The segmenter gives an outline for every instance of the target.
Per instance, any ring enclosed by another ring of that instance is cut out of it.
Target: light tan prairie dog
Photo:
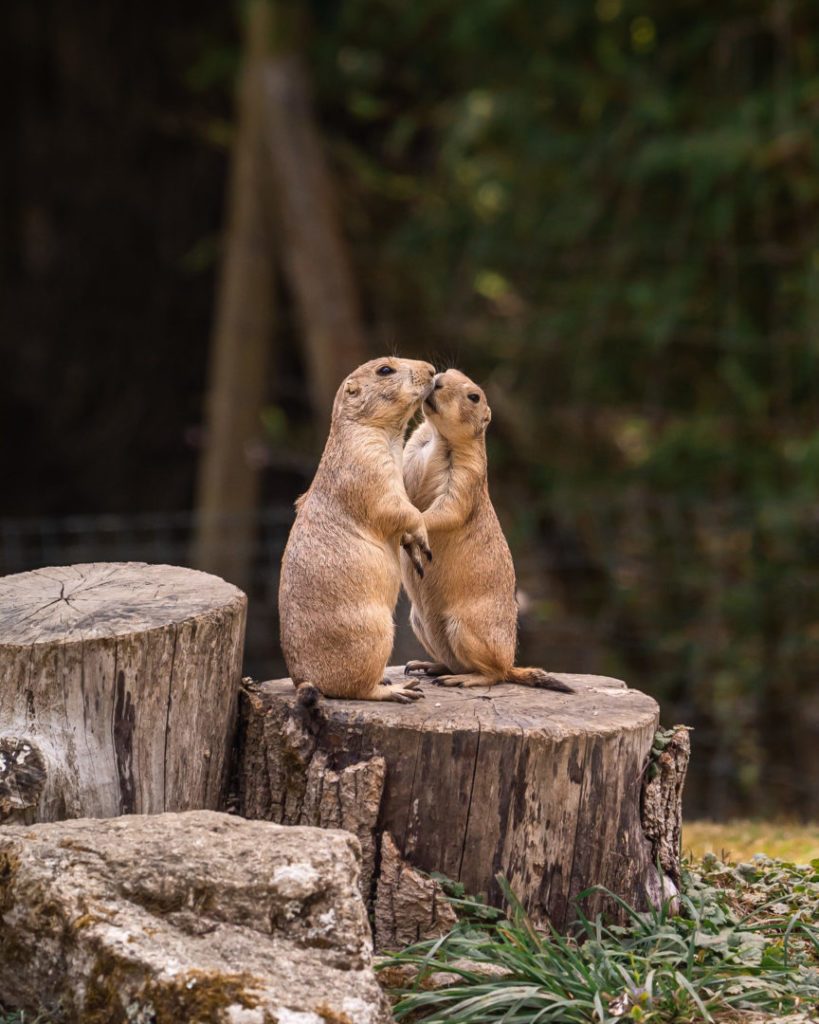
[[[421,696],[416,679],[398,684],[381,684],[394,639],[393,615],[400,586],[399,543],[407,547],[419,573],[423,571],[422,556],[430,557],[426,531],[421,514],[409,501],[403,484],[402,461],[406,426],[433,385],[434,368],[426,362],[387,357],[364,363],[346,378],[335,396],[330,431],[318,469],[308,491],[296,501],[297,514],[283,555],[279,593],[280,641],[291,678],[298,688],[300,703],[313,704],[320,692],[330,697],[407,702]]]
[[[510,551],[488,494],[485,433],[492,416],[484,392],[460,371],[450,369],[436,376],[433,390],[423,403],[424,421],[407,443],[404,455],[404,480],[409,498],[422,512],[434,558],[422,579],[416,576],[408,559],[402,556],[402,580],[412,603],[410,620],[414,633],[435,662],[410,661],[405,670],[435,677],[444,685],[478,686],[506,682],[571,692],[571,688],[539,668],[513,668],[517,636],[517,613],[514,568]]]

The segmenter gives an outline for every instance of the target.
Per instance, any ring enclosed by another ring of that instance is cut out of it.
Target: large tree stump
[[[223,799],[227,760],[235,727],[236,696],[240,680],[246,609],[245,594],[219,578],[188,569],[137,563],[96,563],[44,569],[0,578],[0,821],[33,822],[219,807]]]
[[[237,782],[240,814],[288,823],[325,825],[314,790],[319,779],[329,788],[330,824],[353,829],[375,854],[369,859],[375,876],[381,863],[390,863],[390,877],[407,877],[395,867],[396,855],[423,872],[439,872],[462,883],[468,893],[485,893],[492,904],[501,905],[502,894],[494,876],[502,872],[533,917],[564,929],[576,915],[575,900],[588,887],[603,886],[639,907],[662,898],[654,851],[641,826],[641,792],[646,762],[659,721],[656,701],[616,680],[599,676],[560,676],[577,689],[573,695],[508,685],[464,690],[422,685],[427,699],[412,705],[323,699],[311,712],[298,706],[290,679],[245,685],[240,698],[240,734]],[[584,913],[620,912],[615,902],[598,893],[583,900]],[[419,915],[418,934],[425,934],[440,895],[430,890],[427,908]],[[395,900],[384,877],[378,880],[377,902]],[[376,920],[389,920],[390,911],[376,905]],[[379,946],[389,945],[389,935],[380,935]],[[364,890],[370,887],[365,858]]]

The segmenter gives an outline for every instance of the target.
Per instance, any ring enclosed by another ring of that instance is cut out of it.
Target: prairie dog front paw
[[[424,557],[428,561],[432,561],[432,554],[429,547],[426,527],[422,524],[416,531],[404,531],[399,542],[406,552],[419,576],[423,579],[424,573]]]

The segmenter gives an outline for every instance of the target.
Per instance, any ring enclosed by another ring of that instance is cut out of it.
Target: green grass
[[[819,859],[807,869],[764,858],[734,868],[711,857],[686,868],[680,915],[672,915],[667,908],[642,914],[625,906],[630,926],[623,928],[581,918],[575,936],[538,932],[507,887],[511,914],[486,921],[487,907],[468,900],[459,901],[464,916],[446,938],[418,944],[390,959],[385,966],[410,965],[418,970],[414,980],[392,991],[397,1021],[462,1024],[547,1024],[614,1024],[618,1021],[669,1022],[787,1021],[806,1022],[819,1020]],[[426,989],[431,974],[445,970],[451,974],[448,988]],[[506,975],[486,978],[485,964],[505,969]]]

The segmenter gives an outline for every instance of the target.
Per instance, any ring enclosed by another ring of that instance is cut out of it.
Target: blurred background
[[[522,602],[520,663],[618,676],[660,700],[663,722],[694,726],[686,816],[775,815],[819,819],[819,6],[790,0],[480,0],[144,1],[139,4],[7,0],[2,11],[0,205],[0,429],[4,485],[0,507],[0,574],[76,561],[134,559],[192,565],[223,574],[251,595],[246,671],[267,678],[283,674],[276,617],[277,570],[298,495],[309,483],[323,445],[333,391],[356,363],[388,351],[458,367],[485,386],[494,412],[488,442],[492,494],[515,556]],[[402,624],[395,660],[417,650]]]

